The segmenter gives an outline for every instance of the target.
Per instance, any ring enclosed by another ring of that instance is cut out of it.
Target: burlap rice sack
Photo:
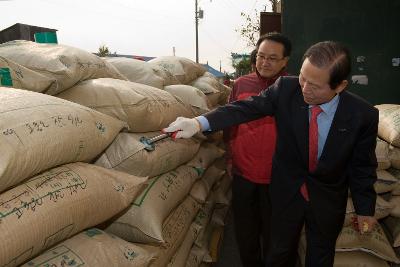
[[[161,89],[166,85],[166,83],[163,78],[164,74],[164,70],[158,66],[150,64],[144,61],[130,58],[122,57],[108,57],[104,59],[110,63],[122,74],[126,77],[129,81],[147,85]]]
[[[115,119],[86,107],[54,97],[38,93],[17,89],[0,87],[0,120],[1,124],[0,135],[0,145],[1,149],[0,158],[0,192],[40,172],[58,165],[78,161],[90,161],[102,152],[112,141],[125,124]]]
[[[213,251],[211,250],[219,248],[220,241],[218,237],[223,237],[218,235],[223,233],[218,232],[221,228],[222,230],[225,225],[225,219],[230,206],[217,204],[215,201],[215,196],[216,192],[212,192],[207,201],[211,202],[213,204],[212,209],[207,209],[207,220],[203,222],[205,225],[195,241],[195,244],[199,247],[203,247],[210,251],[203,256],[205,257],[204,261],[210,262],[214,262],[218,251]],[[212,247],[212,241],[215,244]],[[213,235],[217,235],[214,237],[214,241],[213,240]],[[230,199],[227,200],[230,202]]]
[[[149,180],[149,184],[142,194],[137,197],[130,208],[112,222],[105,230],[131,242],[148,243],[162,242],[164,241],[162,233],[162,223],[170,213],[186,196],[195,180],[199,178],[199,174],[194,168],[183,165],[174,170]]]
[[[206,227],[210,219],[214,204],[213,201],[208,201],[203,204],[190,226],[190,227],[182,243],[170,261],[168,265],[170,267],[185,267],[190,251],[195,240],[197,240],[198,236],[204,234],[205,227]]]
[[[186,267],[197,267],[202,265],[203,260],[207,260],[210,261],[211,259],[211,257],[209,255],[208,247],[203,247],[193,246],[191,250],[190,251],[188,258],[187,257]]]
[[[374,217],[377,219],[381,219],[389,215],[394,207],[394,204],[386,201],[382,198],[378,194],[375,207],[375,213]],[[355,211],[351,197],[349,197],[347,202],[346,213],[345,217],[344,226],[350,226],[352,222],[352,218],[356,216]]]
[[[222,245],[224,230],[223,226],[215,226],[211,234],[209,244],[209,252],[212,260],[211,262],[215,263],[217,262],[219,258],[219,254],[220,248]]]
[[[392,246],[395,247],[399,247],[400,245],[400,219],[399,217],[389,216],[383,220],[383,223],[389,233],[389,238],[392,242]]]
[[[377,193],[384,193],[392,191],[393,189],[397,187],[397,185],[399,182],[395,177],[385,170],[378,170],[377,173],[377,180],[374,185],[374,188]]]
[[[392,167],[400,170],[400,148],[392,146],[390,146],[389,149],[389,157],[388,155]]]
[[[378,135],[383,139],[391,144],[395,146],[400,147],[400,105],[390,104],[383,104],[374,106],[379,109],[379,116]]]
[[[400,170],[393,168],[389,168],[387,171],[397,179],[398,181],[392,191],[391,190],[392,195],[400,195]]]
[[[209,102],[211,107],[209,108],[213,109],[219,106],[219,104],[218,104],[220,100],[221,96],[221,92],[217,91],[219,92],[215,93],[206,94],[206,96]]]
[[[181,99],[182,101],[188,105],[192,106],[196,111],[196,115],[200,115],[208,111],[210,106],[209,101],[204,93],[195,87],[187,85],[170,85],[164,87],[164,90],[177,97]]]
[[[221,95],[219,100],[219,104],[222,105],[226,105],[224,104],[228,103],[229,97],[231,93],[231,88],[227,86],[221,84]]]
[[[209,194],[210,191],[216,181],[220,180],[221,177],[225,174],[225,170],[222,170],[218,168],[213,164],[207,169],[201,179],[197,180],[194,184],[190,192],[190,194],[194,199],[200,203],[204,203]]]
[[[199,149],[201,142],[194,138],[188,139],[179,139],[173,140],[169,138],[156,142],[154,150],[150,151],[146,150],[144,144],[140,140],[143,136],[149,138],[161,134],[160,131],[140,134],[130,133],[120,133],[113,142],[99,158],[95,164],[106,168],[110,168],[121,171],[140,176],[147,176],[151,177],[165,173],[174,169],[193,158]]]
[[[84,163],[70,163],[50,170],[32,178],[26,182],[0,195],[0,230],[2,242],[0,242],[0,266],[17,266],[44,250],[65,239],[85,229],[96,225],[105,221],[127,207],[142,188],[142,184],[146,179]]]
[[[221,226],[216,224],[210,219],[205,228],[202,235],[197,236],[199,237],[195,240],[195,246],[193,246],[188,258],[188,262],[197,263],[196,259],[199,255],[201,257],[203,262],[211,263],[216,261],[211,254],[212,252],[216,257],[215,248],[219,248],[220,239],[222,232],[219,231],[219,229],[223,229]],[[200,250],[194,249],[194,247],[202,248]],[[193,249],[195,253],[193,254]],[[213,214],[215,210],[214,208]]]
[[[218,107],[219,106],[221,105],[218,104],[221,97],[221,93],[219,91],[218,93],[208,94],[206,95],[211,106],[210,110],[211,109],[214,109]]]
[[[150,266],[155,267],[165,267],[170,261],[172,257],[178,249],[182,243],[196,214],[200,207],[200,205],[193,199],[188,195],[183,202],[170,214],[163,224],[163,234],[165,243],[158,248],[156,259]]]
[[[230,207],[229,205],[217,205],[215,208],[211,219],[214,224],[218,226],[224,226],[226,225],[226,221],[227,215],[229,211]],[[231,198],[231,194],[228,194],[228,199],[230,203]]]
[[[203,142],[198,152],[194,158],[187,163],[188,167],[189,166],[196,168],[202,175],[206,169],[217,159],[222,157],[224,155],[225,151],[219,148],[215,145],[211,143],[205,142]]]
[[[400,196],[396,195],[394,197],[393,195],[389,201],[389,202],[393,207],[390,212],[390,215],[396,217],[400,218]]]
[[[208,135],[206,136],[208,141],[213,143],[220,147],[222,147],[219,145],[223,144],[224,141],[223,136],[223,132],[222,130],[220,131],[214,132],[210,134],[206,134]]]
[[[193,117],[194,114],[191,108],[169,93],[159,89],[142,84],[114,79],[105,78],[84,81],[56,96],[88,107],[128,123],[131,132],[144,132],[157,131],[168,126],[172,122],[179,116],[188,117]]]
[[[304,226],[303,228],[300,237],[298,247],[298,252],[300,263],[301,263],[300,266],[304,267],[305,265],[305,261],[307,245],[306,238],[304,230]]]
[[[22,66],[10,60],[0,56],[0,68],[8,68],[12,81],[12,86],[10,87],[16,88],[23,89],[31,91],[40,92],[46,92],[50,87],[54,86],[55,80],[36,72]]]
[[[181,57],[171,56],[165,56],[161,57],[158,57],[147,62],[159,66],[160,66],[166,69],[182,84],[190,84],[194,80],[204,74],[206,70],[203,66],[194,62],[189,59]]]
[[[91,228],[67,240],[48,250],[39,256],[32,260],[22,266],[26,267],[37,266],[81,266],[93,267],[106,266],[133,267],[139,267],[148,266],[154,258],[154,250],[151,254],[148,249],[144,249],[132,243],[126,241],[95,228]]]
[[[335,255],[333,267],[389,267],[390,265],[385,261],[373,255],[360,251],[349,251],[347,252],[336,252]],[[299,246],[299,255],[301,266],[305,266],[306,242],[304,233],[301,235]]]
[[[400,261],[395,254],[395,253],[383,231],[382,227],[378,223],[371,233],[362,235],[351,226],[344,227],[337,240],[336,245],[336,252],[345,251],[363,251],[369,253],[378,257],[384,260],[396,263],[400,263]]]
[[[47,94],[54,95],[71,87],[80,81],[97,78],[105,78],[126,79],[123,75],[119,73],[115,67],[93,54],[80,49],[64,45],[47,44],[43,44],[22,40],[18,40],[0,44],[0,55],[17,63],[27,68],[40,73],[51,79],[57,81],[46,92]]]
[[[200,212],[199,213],[194,222],[195,223],[200,226],[200,230],[195,241],[195,245],[199,247],[205,246],[208,240],[207,239],[208,237],[206,231],[207,227],[211,221],[212,216],[215,208],[215,202],[212,196],[210,195],[207,199],[207,200],[203,205]]]
[[[218,104],[223,105],[225,105],[228,101],[228,99],[232,89],[217,80],[218,82],[216,85],[217,90],[220,92],[218,103]],[[215,78],[215,76],[208,72],[207,72],[203,75],[205,76]]]
[[[194,241],[197,236],[198,230],[194,227],[198,227],[198,226],[192,223],[182,242],[173,256],[167,266],[170,267],[184,267],[186,264],[187,259],[191,249]]]
[[[227,99],[230,93],[230,89],[225,87],[210,73],[206,72],[206,73],[192,82],[191,85],[201,90],[207,97],[210,103],[211,107],[215,107],[219,104],[223,104]]]
[[[391,162],[389,158],[389,143],[379,138],[377,138],[377,143],[376,147],[375,152],[377,159],[378,165],[377,170],[382,170],[390,168]]]
[[[217,206],[224,206],[229,205],[230,202],[231,192],[232,176],[231,178],[228,174],[226,174],[213,186],[211,194],[212,194]]]
[[[215,76],[208,72],[206,72],[201,76],[194,80],[191,84],[191,86],[193,86],[197,88],[207,95],[208,94],[217,93],[219,92],[218,87],[219,89],[219,83]]]
[[[385,261],[373,255],[368,254],[368,253],[357,251],[354,251],[350,252],[338,252],[335,254],[334,263],[334,267],[389,267],[390,265]]]

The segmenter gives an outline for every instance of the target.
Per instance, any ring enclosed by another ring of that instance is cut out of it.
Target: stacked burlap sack
[[[134,59],[120,57],[106,58],[106,61],[110,63],[122,73],[130,81],[147,85],[165,90],[200,109],[200,113],[207,110],[226,103],[231,89],[218,81],[211,73],[205,72],[205,68],[186,58],[170,56],[159,57],[146,62]]]
[[[225,219],[229,208],[231,197],[231,192],[230,188],[231,182],[231,178],[225,173],[220,180],[213,186],[203,206],[202,210],[198,215],[194,223],[192,223],[190,230],[190,237],[185,237],[195,241],[194,242],[186,258],[186,263],[183,265],[179,259],[185,247],[183,244],[170,263],[169,266],[194,266],[209,265],[218,261],[219,257],[219,252],[223,237],[223,231],[225,224]]]
[[[93,161],[113,140],[118,133],[124,126],[123,122],[80,105],[47,95],[13,88],[0,87],[1,119],[0,143],[2,148],[0,171],[0,231],[2,238],[0,245],[0,266],[18,266],[43,251],[85,229],[94,226],[107,220],[127,207],[140,191],[146,179],[85,163]]]
[[[361,235],[352,227],[352,218],[356,215],[350,195],[347,205],[344,227],[338,238],[336,245],[336,253],[334,267],[344,266],[348,267],[357,266],[373,267],[388,266],[400,266],[400,167],[400,105],[383,104],[375,106],[379,109],[379,121],[376,151],[376,155],[378,163],[377,174],[377,180],[374,186],[375,190],[378,194],[375,209],[375,216],[378,220],[378,224],[370,234]],[[299,248],[300,258],[304,266],[304,261],[306,245],[305,236],[303,232]]]
[[[224,165],[220,163],[218,168],[211,164],[223,155],[223,151],[214,144],[196,139],[183,139],[177,140],[165,139],[156,143],[154,151],[147,151],[144,144],[139,141],[143,137],[151,137],[161,133],[155,131],[167,126],[163,122],[152,123],[152,113],[158,114],[155,118],[168,117],[165,121],[171,122],[168,115],[174,109],[181,107],[180,116],[188,117],[197,115],[209,110],[210,106],[207,98],[201,91],[194,87],[182,84],[165,85],[162,91],[157,88],[144,85],[146,81],[134,80],[130,82],[118,81],[119,84],[128,84],[141,94],[146,94],[148,100],[139,102],[138,106],[145,106],[146,101],[150,101],[149,107],[141,109],[146,113],[133,112],[138,116],[129,123],[131,133],[120,133],[114,141],[96,161],[96,165],[123,171],[135,175],[150,176],[148,186],[133,202],[131,207],[102,226],[105,231],[137,245],[144,249],[154,252],[154,260],[149,266],[166,266],[184,241],[186,236],[190,235],[189,228],[215,182],[219,180],[224,172]],[[90,102],[82,103],[83,99],[96,99],[100,97],[80,97],[80,92],[87,91],[89,80],[57,96],[79,102],[100,111],[105,105]],[[164,102],[160,110],[153,111],[155,99],[154,95],[167,95],[172,95],[180,101],[173,103]],[[186,82],[194,78],[183,78],[182,74],[174,72],[174,67],[168,69],[164,68],[163,73],[170,73],[180,82]],[[110,87],[111,79],[98,79],[91,82],[97,84],[93,90]],[[181,257],[185,263],[193,243],[185,241],[186,252]],[[167,67],[182,61],[193,68],[193,62],[180,58],[168,64],[163,61]],[[124,60],[124,76],[131,77],[126,71],[129,67],[128,63],[137,64],[131,60]],[[226,206],[230,201],[225,197],[224,202]],[[98,84],[107,84],[104,88]],[[124,115],[117,118],[124,120]],[[175,120],[177,112],[173,112]],[[197,191],[201,193],[188,193]],[[204,198],[202,202],[198,197]],[[116,60],[110,60],[114,64]],[[152,71],[157,68],[153,66]]]
[[[219,180],[224,172],[222,164],[216,165],[215,161],[223,156],[223,150],[208,142],[203,142],[201,146],[196,146],[198,150],[195,156],[186,158],[185,163],[178,166],[174,165],[174,169],[150,178],[147,187],[133,202],[129,208],[108,222],[104,227],[105,231],[142,247],[155,252],[155,260],[149,266],[166,266],[181,245],[187,235],[191,224],[208,195],[214,183]],[[166,149],[176,141],[167,138],[156,145],[155,150],[146,154],[147,158],[163,154],[162,149]],[[174,157],[182,157],[181,152],[177,151]],[[186,241],[185,243],[189,248],[193,245]],[[144,165],[150,161],[141,161]],[[170,163],[178,162],[171,159]],[[102,164],[100,160],[95,164]],[[129,160],[134,161],[135,157]],[[110,147],[105,153],[109,152]],[[202,202],[199,197],[203,198]]]
[[[393,188],[387,196],[387,201],[393,206],[389,216],[382,220],[382,225],[388,237],[389,241],[394,248],[398,258],[400,258],[400,186],[398,181],[400,180],[400,105],[390,104],[376,105],[379,110],[379,123],[378,134],[385,144],[388,164],[386,166],[387,174],[390,174],[394,183],[388,183],[388,186]],[[392,266],[400,266],[398,262]]]
[[[9,67],[14,87],[25,89],[1,88],[0,97],[2,104],[0,142],[2,149],[0,172],[0,232],[4,241],[0,246],[0,266],[70,265],[75,264],[89,266],[166,266],[177,252],[185,263],[195,242],[186,241],[182,252],[183,241],[192,234],[191,227],[205,209],[206,203],[214,203],[209,210],[219,206],[219,217],[208,235],[202,234],[202,244],[211,259],[215,258],[218,241],[221,237],[223,216],[229,203],[229,178],[222,179],[225,167],[222,160],[223,152],[214,142],[204,141],[205,137],[175,140],[168,138],[157,142],[152,150],[147,150],[141,139],[155,136],[178,116],[193,117],[212,108],[206,95],[188,84],[204,74],[204,68],[187,59],[167,56],[140,69],[154,73],[137,76],[129,67],[119,68],[101,58],[78,49],[61,45],[38,44],[24,41],[16,41],[0,45],[0,67]]]
[[[101,77],[124,78],[115,68],[96,56],[78,49],[59,45],[42,45],[25,41],[16,41],[0,45],[0,67],[9,71],[12,85],[26,90],[1,87],[0,92],[1,107],[0,118],[1,123],[0,142],[2,148],[0,170],[0,231],[2,238],[0,245],[0,266],[18,266],[45,250],[87,228],[94,226],[107,220],[126,208],[140,191],[146,179],[103,168],[82,162],[91,162],[107,147],[126,124],[111,117],[77,104],[37,92],[54,94],[62,91],[85,79]]]
[[[126,79],[115,67],[98,57],[80,49],[64,45],[44,44],[21,40],[17,40],[0,44],[0,67],[6,67],[10,68],[10,72],[15,88],[19,88],[54,95],[71,87],[77,83],[88,79],[99,78],[103,78]]]

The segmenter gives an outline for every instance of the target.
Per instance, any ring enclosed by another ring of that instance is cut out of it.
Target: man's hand
[[[373,229],[375,225],[377,222],[376,218],[372,216],[367,216],[357,215],[356,218],[356,226],[358,227],[358,231],[362,234],[366,233],[370,233]]]
[[[200,123],[194,118],[191,119],[182,117],[179,117],[167,127],[162,130],[164,132],[177,132],[175,136],[175,138],[189,138],[201,131]]]

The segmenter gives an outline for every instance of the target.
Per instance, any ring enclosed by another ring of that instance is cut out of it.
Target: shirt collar
[[[268,84],[273,84],[279,77],[283,76],[287,76],[288,74],[285,70],[285,68],[283,68],[275,77],[271,78],[266,78],[262,77],[260,73],[259,73],[257,69],[255,70],[256,74],[261,82]]]
[[[339,102],[339,98],[340,98],[338,94],[335,94],[337,95],[328,102],[320,105],[319,105],[323,112],[327,114],[328,115],[334,114],[335,113]],[[315,105],[309,105],[309,108],[313,107]]]

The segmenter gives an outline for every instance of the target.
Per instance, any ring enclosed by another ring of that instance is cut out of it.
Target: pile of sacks
[[[173,57],[162,57],[146,62],[123,58],[101,58],[79,49],[62,45],[40,44],[27,41],[14,41],[0,45],[0,68],[9,68],[14,88],[0,86],[0,122],[0,143],[2,150],[0,157],[0,230],[2,241],[0,245],[0,266],[73,265],[102,266],[195,266],[206,265],[216,261],[222,237],[225,216],[230,202],[230,178],[225,171],[221,138],[212,139],[200,135],[195,138],[174,140],[167,138],[156,143],[152,151],[140,139],[155,136],[179,116],[194,117],[226,102],[229,91],[201,66],[185,58]]]
[[[377,180],[374,186],[375,190],[378,194],[376,203],[375,216],[379,223],[370,234],[361,235],[352,227],[352,218],[356,215],[351,198],[348,199],[345,221],[343,229],[339,236],[336,244],[335,267],[345,267],[360,266],[369,267],[400,266],[400,154],[400,105],[388,104],[376,105],[379,110],[379,121],[376,151],[375,150],[378,163],[377,174]],[[305,236],[303,232],[300,242],[299,250],[300,258],[304,267],[304,261],[306,246]]]

